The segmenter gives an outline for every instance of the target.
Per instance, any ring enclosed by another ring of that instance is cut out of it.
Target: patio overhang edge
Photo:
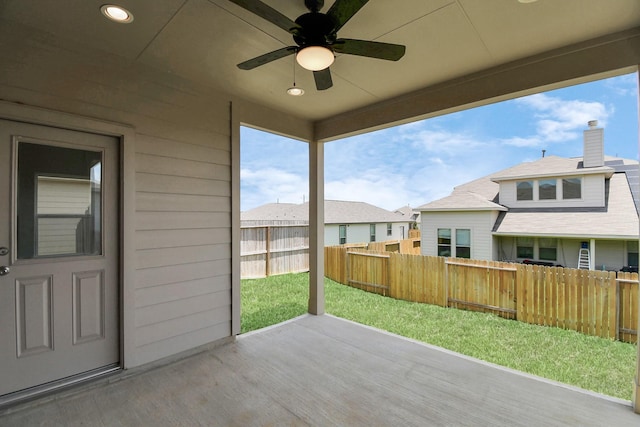
[[[410,93],[315,122],[315,139],[325,142],[414,121],[553,89],[633,72],[637,70],[640,63],[640,26],[632,29],[611,34],[549,51],[444,82]]]

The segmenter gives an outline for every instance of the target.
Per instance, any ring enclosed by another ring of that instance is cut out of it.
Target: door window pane
[[[97,152],[21,142],[18,147],[17,190],[17,253],[19,259],[26,259],[55,256],[90,255],[102,254],[102,239],[101,213],[102,197],[101,189],[102,171],[102,152]]]

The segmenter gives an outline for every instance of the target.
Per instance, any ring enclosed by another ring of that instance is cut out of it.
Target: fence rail
[[[586,270],[497,262],[433,257],[338,247],[326,247],[325,252],[325,275],[334,281],[398,299],[431,304],[447,307],[494,313],[499,316],[532,324],[564,328],[591,335],[634,343],[638,342],[638,273],[629,273]]]

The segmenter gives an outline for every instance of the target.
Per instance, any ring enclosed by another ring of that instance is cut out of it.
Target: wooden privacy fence
[[[492,313],[503,317],[537,325],[558,327],[596,336],[637,343],[638,311],[638,274],[549,267],[490,261],[484,261],[367,251],[363,249],[327,247],[325,251],[325,275],[334,281],[390,297],[411,301]]]
[[[280,274],[303,272],[309,271],[309,226],[302,224],[294,225],[279,225],[245,226],[241,227],[241,278],[257,278]]]

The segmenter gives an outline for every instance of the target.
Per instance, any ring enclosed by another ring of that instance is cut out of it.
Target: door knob
[[[4,256],[8,255],[9,251],[10,250],[6,247],[0,247],[0,256]]]
[[[3,276],[9,274],[10,270],[11,269],[7,266],[0,266],[0,276]]]

